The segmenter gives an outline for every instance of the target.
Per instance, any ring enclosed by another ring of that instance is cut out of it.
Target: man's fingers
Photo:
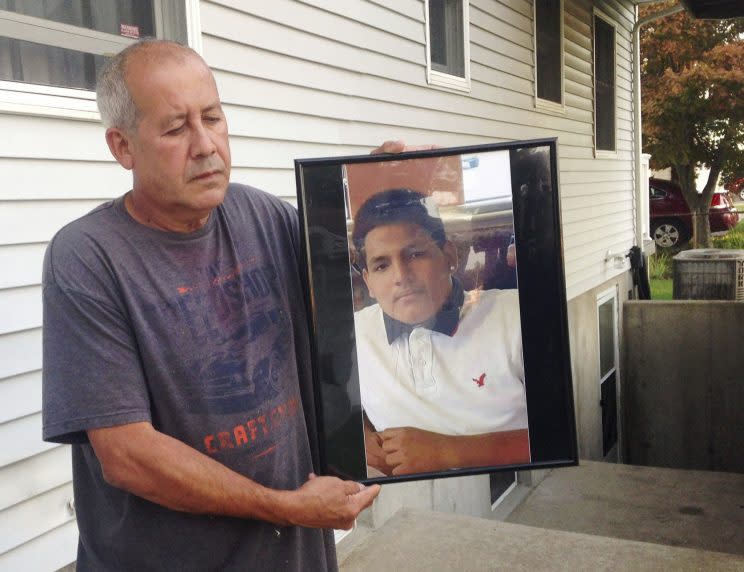
[[[389,153],[399,153],[405,150],[405,143],[400,140],[390,140],[385,142],[377,148],[370,152],[373,155]]]
[[[380,436],[383,442],[390,440],[399,435],[403,430],[402,428],[390,428],[378,433]]]
[[[364,485],[360,483],[353,481],[343,481],[344,491],[346,495],[353,495],[357,494],[364,489]]]
[[[394,451],[385,456],[385,461],[387,465],[393,467],[400,464],[404,462],[403,453],[399,451]]]
[[[423,145],[405,146],[402,150],[407,152],[414,151],[431,150],[440,148],[440,146],[435,144],[427,144]]]
[[[380,485],[365,486],[361,491],[358,491],[351,499],[358,509],[358,512],[360,512],[372,504],[374,500],[378,495],[381,489]]]

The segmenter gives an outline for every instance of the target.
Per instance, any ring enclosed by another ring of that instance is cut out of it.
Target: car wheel
[[[681,243],[685,237],[685,233],[678,221],[665,220],[654,223],[651,235],[656,245],[662,248],[671,248]]]

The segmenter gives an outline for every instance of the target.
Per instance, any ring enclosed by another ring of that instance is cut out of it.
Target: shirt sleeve
[[[86,430],[151,420],[148,391],[134,334],[121,308],[91,295],[62,287],[53,280],[46,280],[46,270],[43,292],[43,389],[42,394],[43,440],[65,443],[81,443],[87,441]]]

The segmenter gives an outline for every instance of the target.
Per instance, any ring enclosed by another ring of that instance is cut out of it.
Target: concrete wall
[[[623,317],[625,332],[623,343],[626,456],[629,463],[677,468],[744,472],[744,382],[744,360],[741,347],[744,336],[744,302],[679,300],[670,302],[654,301],[636,301],[625,304]]]
[[[570,343],[575,412],[580,459],[595,460],[603,460],[602,425],[602,413],[600,405],[600,377],[597,305],[597,297],[613,287],[617,289],[618,308],[622,308],[622,304],[628,297],[628,292],[632,286],[629,274],[624,274],[568,301],[569,325],[569,339]],[[623,378],[622,365],[618,360],[618,420],[623,419],[620,412]],[[620,317],[618,314],[618,339],[622,339],[622,329]],[[618,460],[616,451],[610,451],[607,460]],[[622,441],[622,427],[618,426],[619,441]]]

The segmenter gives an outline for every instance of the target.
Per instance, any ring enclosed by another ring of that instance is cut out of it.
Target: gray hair
[[[188,55],[195,55],[201,59],[197,52],[190,48],[176,42],[151,38],[145,38],[129,46],[115,55],[104,65],[97,79],[96,100],[103,124],[106,128],[114,127],[129,131],[137,127],[138,118],[138,111],[126,82],[126,69],[131,57],[141,52],[146,55],[150,52],[159,51],[158,55],[167,55],[171,57],[184,57]]]

